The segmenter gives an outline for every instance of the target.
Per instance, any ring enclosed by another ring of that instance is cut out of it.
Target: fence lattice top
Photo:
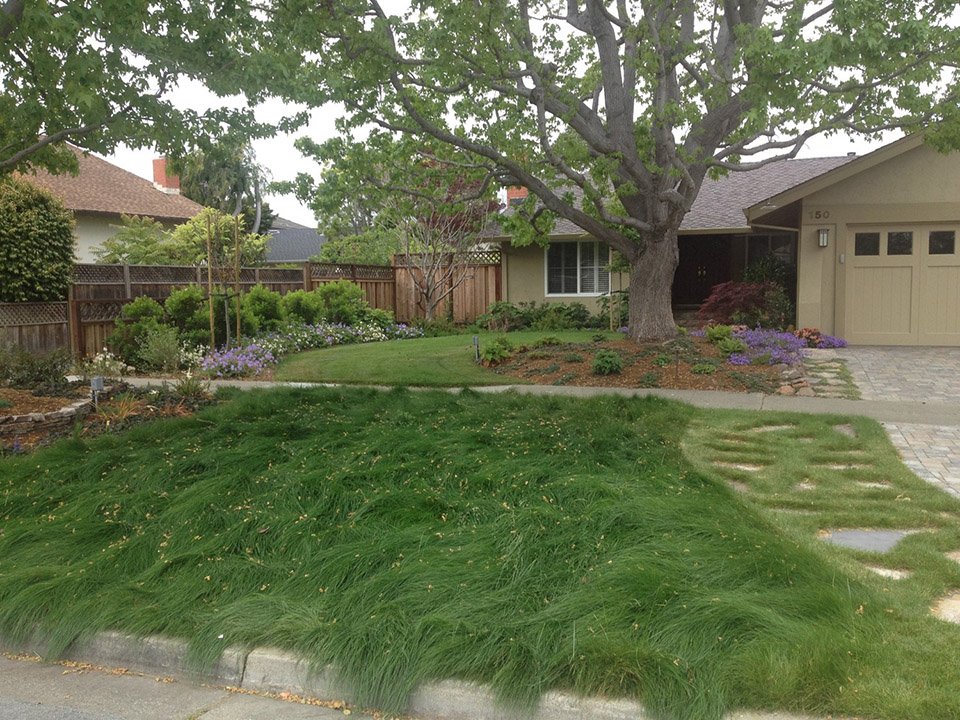
[[[388,266],[330,263],[311,263],[311,276],[315,279],[327,279],[331,278],[353,280],[392,280],[394,271],[392,267]]]
[[[49,324],[59,324],[67,321],[67,302],[39,302],[37,303],[0,303],[0,326],[36,325]]]

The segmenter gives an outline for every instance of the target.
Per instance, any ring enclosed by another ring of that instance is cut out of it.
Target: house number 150
[[[829,219],[831,214],[829,210],[815,210],[809,212],[810,219],[820,220],[821,219]]]

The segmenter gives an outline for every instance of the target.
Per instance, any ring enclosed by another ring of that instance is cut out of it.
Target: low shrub
[[[60,394],[66,387],[66,375],[72,368],[74,364],[72,352],[66,348],[46,353],[32,353],[19,346],[5,345],[0,348],[0,384],[6,384],[13,387],[32,390],[35,394],[52,395]]]
[[[510,340],[504,336],[493,339],[480,349],[480,359],[484,364],[491,365],[498,364],[508,359],[517,349]]]
[[[638,387],[643,388],[654,388],[660,386],[660,377],[658,372],[654,371],[649,371],[642,374],[638,380]]]
[[[674,358],[669,355],[665,354],[660,354],[654,359],[653,363],[657,366],[662,368],[667,366],[674,362]]]
[[[282,302],[282,295],[260,284],[250,289],[241,299],[241,304],[256,320],[256,325],[258,329],[266,331],[276,330],[282,323],[283,319]],[[235,300],[232,304],[235,309]],[[241,324],[244,319],[241,315]]]
[[[740,338],[731,336],[723,338],[716,343],[717,348],[723,356],[728,357],[736,353],[744,353],[748,348],[747,344]]]
[[[692,374],[705,375],[714,374],[718,370],[716,366],[710,363],[701,362],[691,366],[690,371]]]
[[[806,347],[813,348],[830,348],[847,347],[847,341],[837,337],[823,334],[820,330],[813,328],[802,328],[794,332],[795,336],[804,342]]]
[[[315,292],[310,292],[303,290],[298,290],[287,294],[282,297],[281,306],[284,317],[289,321],[300,322],[310,325],[318,321],[322,318],[324,306],[322,298]]]
[[[535,347],[548,347],[561,345],[562,341],[556,336],[543,336],[537,340],[534,344]]]
[[[337,281],[321,285],[315,291],[321,299],[323,308],[322,316],[325,321],[336,324],[354,325],[362,321],[364,311],[368,306],[365,300],[363,291],[358,285],[346,280],[337,280]]]
[[[711,294],[698,311],[697,316],[699,325],[740,323],[753,327],[760,327],[778,329],[786,327],[792,321],[793,307],[784,289],[773,283],[752,283],[731,281],[714,286]]]
[[[113,352],[129,364],[136,366],[141,363],[139,351],[148,333],[159,327],[166,318],[163,305],[150,297],[142,296],[121,307],[121,315],[116,321],[114,330],[106,339],[106,343]]]
[[[127,372],[127,364],[104,347],[101,352],[91,358],[83,359],[75,365],[74,370],[86,381],[95,376],[118,379],[124,376]]]
[[[719,324],[717,325],[708,326],[705,330],[705,336],[710,342],[715,344],[721,342],[720,341],[731,337],[733,333],[733,329],[728,325]]]
[[[595,354],[592,366],[592,372],[597,375],[604,375],[619,374],[623,368],[623,361],[617,353],[607,349],[600,349]]]
[[[181,351],[177,329],[169,325],[160,325],[147,332],[137,352],[142,362],[143,368],[169,373],[179,370]]]

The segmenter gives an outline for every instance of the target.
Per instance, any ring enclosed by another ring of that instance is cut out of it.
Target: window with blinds
[[[595,295],[608,292],[610,284],[609,272],[604,268],[609,262],[609,250],[607,246],[597,241],[553,242],[547,250],[547,295]]]

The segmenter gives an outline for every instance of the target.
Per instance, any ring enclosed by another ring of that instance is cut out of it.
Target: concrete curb
[[[354,701],[340,682],[334,668],[329,667],[320,673],[311,673],[305,659],[283,650],[260,648],[247,652],[238,648],[227,648],[214,668],[202,675],[190,669],[186,662],[188,642],[180,640],[154,636],[139,638],[115,632],[103,632],[70,648],[61,659],[76,661],[107,668],[121,667],[149,676],[170,677],[212,685],[227,686],[251,691],[277,693],[288,691],[297,695],[349,702]],[[441,718],[445,720],[643,720],[651,718],[637,702],[624,699],[582,698],[567,693],[552,691],[544,694],[536,711],[532,714],[498,705],[493,692],[486,686],[460,681],[449,680],[421,685],[412,694],[405,713],[422,719]],[[726,720],[815,720],[811,717],[773,712],[735,711],[726,715]],[[12,643],[0,638],[0,650],[11,653],[26,652],[43,656],[44,642],[36,636],[25,642]]]

